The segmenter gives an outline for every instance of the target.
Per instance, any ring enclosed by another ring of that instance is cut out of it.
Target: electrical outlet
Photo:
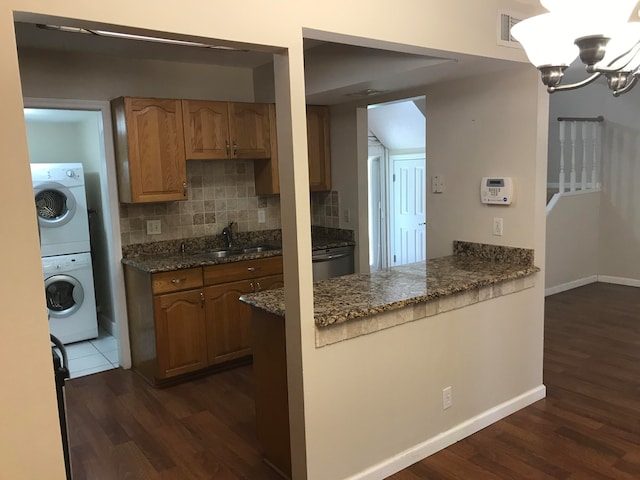
[[[266,221],[265,210],[263,209],[259,209],[258,212],[258,223],[265,223]]]
[[[445,388],[444,388],[442,392],[443,410],[445,410],[451,407],[453,402],[452,397],[452,388],[453,387],[449,386]]]
[[[348,209],[344,209],[343,214],[343,219],[345,223],[350,223],[350,210]]]
[[[444,191],[444,178],[441,174],[436,176],[432,176],[432,193],[443,193]]]
[[[496,236],[502,236],[503,234],[503,218],[498,217],[494,217],[493,220],[493,235]]]
[[[147,223],[147,234],[150,235],[154,235],[161,234],[161,220],[148,220]]]

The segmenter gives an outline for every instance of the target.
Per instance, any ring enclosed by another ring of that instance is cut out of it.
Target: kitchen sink
[[[234,249],[230,250],[224,249],[220,249],[216,250],[213,250],[206,252],[193,255],[198,258],[212,259],[223,258],[234,255],[238,255],[243,253],[243,250],[239,249]]]
[[[279,248],[271,245],[255,245],[257,246],[248,247],[240,249],[216,249],[194,255],[196,258],[213,259],[223,258],[234,255],[248,254],[253,253],[258,253],[273,250]]]

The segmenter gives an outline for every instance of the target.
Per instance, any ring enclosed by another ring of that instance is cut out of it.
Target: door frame
[[[122,265],[122,250],[117,182],[111,112],[110,103],[105,101],[62,99],[24,97],[24,108],[97,111],[101,112],[102,121],[101,149],[104,156],[100,161],[101,168],[100,175],[106,182],[101,181],[101,193],[103,200],[103,207],[107,207],[108,220],[105,224],[108,248],[109,281],[111,285],[111,300],[113,308],[113,320],[117,331],[115,336],[118,342],[119,365],[126,369],[131,368],[131,359],[124,279],[124,271]],[[104,202],[105,197],[109,202]]]

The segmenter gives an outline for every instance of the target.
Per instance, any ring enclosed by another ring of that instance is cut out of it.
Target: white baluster
[[[592,168],[591,177],[591,184],[593,189],[598,188],[598,181],[597,174],[598,168],[597,168],[598,136],[598,132],[601,128],[602,124],[598,122],[594,122],[592,132],[593,154]]]
[[[577,124],[574,120],[571,123],[571,161],[570,184],[570,192],[575,192],[576,188],[576,173],[575,160],[576,162],[575,153],[576,146],[577,128]]]
[[[582,122],[582,132],[583,154],[582,164],[581,179],[581,190],[586,190],[587,186],[587,122]]]
[[[565,175],[564,166],[565,162],[564,158],[565,132],[565,122],[560,120],[559,124],[560,156],[560,161],[559,184],[559,192],[560,194],[564,193],[565,185]]]

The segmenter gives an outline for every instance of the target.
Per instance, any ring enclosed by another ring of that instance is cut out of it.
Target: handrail
[[[596,117],[558,117],[557,120],[561,122],[566,121],[570,121],[570,122],[574,121],[579,122],[577,121],[586,122],[602,122],[605,120],[603,116],[600,116]]]

